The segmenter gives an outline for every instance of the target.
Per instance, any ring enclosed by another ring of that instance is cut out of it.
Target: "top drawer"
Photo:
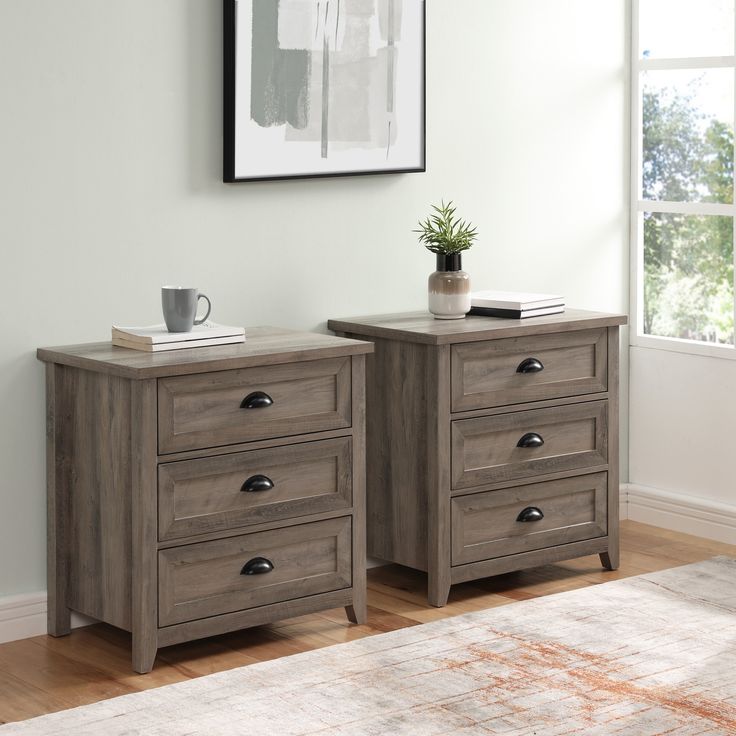
[[[160,454],[225,445],[261,439],[309,433],[347,427],[351,425],[351,379],[350,358],[341,358],[158,379],[158,445]]]
[[[607,329],[594,329],[556,334],[504,339],[453,345],[451,351],[452,410],[457,412],[607,391]]]

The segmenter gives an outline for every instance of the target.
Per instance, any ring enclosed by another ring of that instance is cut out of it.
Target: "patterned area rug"
[[[561,735],[708,736],[736,734],[736,560],[717,558],[709,561],[474,613],[230,671],[0,727],[0,735],[33,734],[184,736],[247,734],[251,736],[356,736],[472,734]]]

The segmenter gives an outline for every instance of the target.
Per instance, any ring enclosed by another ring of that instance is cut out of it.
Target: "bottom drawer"
[[[527,485],[514,488],[455,497],[451,500],[452,534],[452,565],[459,565],[604,536],[607,532],[607,473],[603,472],[570,478]]]
[[[334,519],[161,550],[159,554],[159,626],[165,626],[349,587],[351,583],[351,517]]]

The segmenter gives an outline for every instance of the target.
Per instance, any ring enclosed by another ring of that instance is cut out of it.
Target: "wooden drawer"
[[[170,540],[208,532],[231,529],[250,524],[350,508],[352,485],[351,437],[297,444],[287,446],[163,464],[159,466],[159,540]]]
[[[607,464],[607,401],[594,401],[584,403],[463,420],[452,422],[452,489],[461,489],[543,474]]]
[[[351,518],[345,517],[168,549],[159,552],[159,625],[165,626],[345,588],[351,586]],[[273,569],[265,574],[242,574],[243,567],[257,558],[266,559]]]
[[[603,472],[566,479],[539,483],[509,489],[456,497],[452,499],[452,565],[459,565],[603,536],[607,535],[607,474]]]
[[[158,383],[159,454],[232,444],[260,439],[301,434],[347,427],[351,425],[350,392],[351,371],[349,357],[183,376],[160,379]],[[248,401],[253,407],[240,406]]]
[[[607,329],[593,329],[557,334],[503,339],[454,345],[451,351],[452,410],[456,412],[607,391]],[[530,359],[538,362],[526,366],[533,372],[522,372],[522,365]]]

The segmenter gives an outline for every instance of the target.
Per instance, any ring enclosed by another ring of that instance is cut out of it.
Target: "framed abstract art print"
[[[425,0],[224,0],[224,182],[425,171]]]

